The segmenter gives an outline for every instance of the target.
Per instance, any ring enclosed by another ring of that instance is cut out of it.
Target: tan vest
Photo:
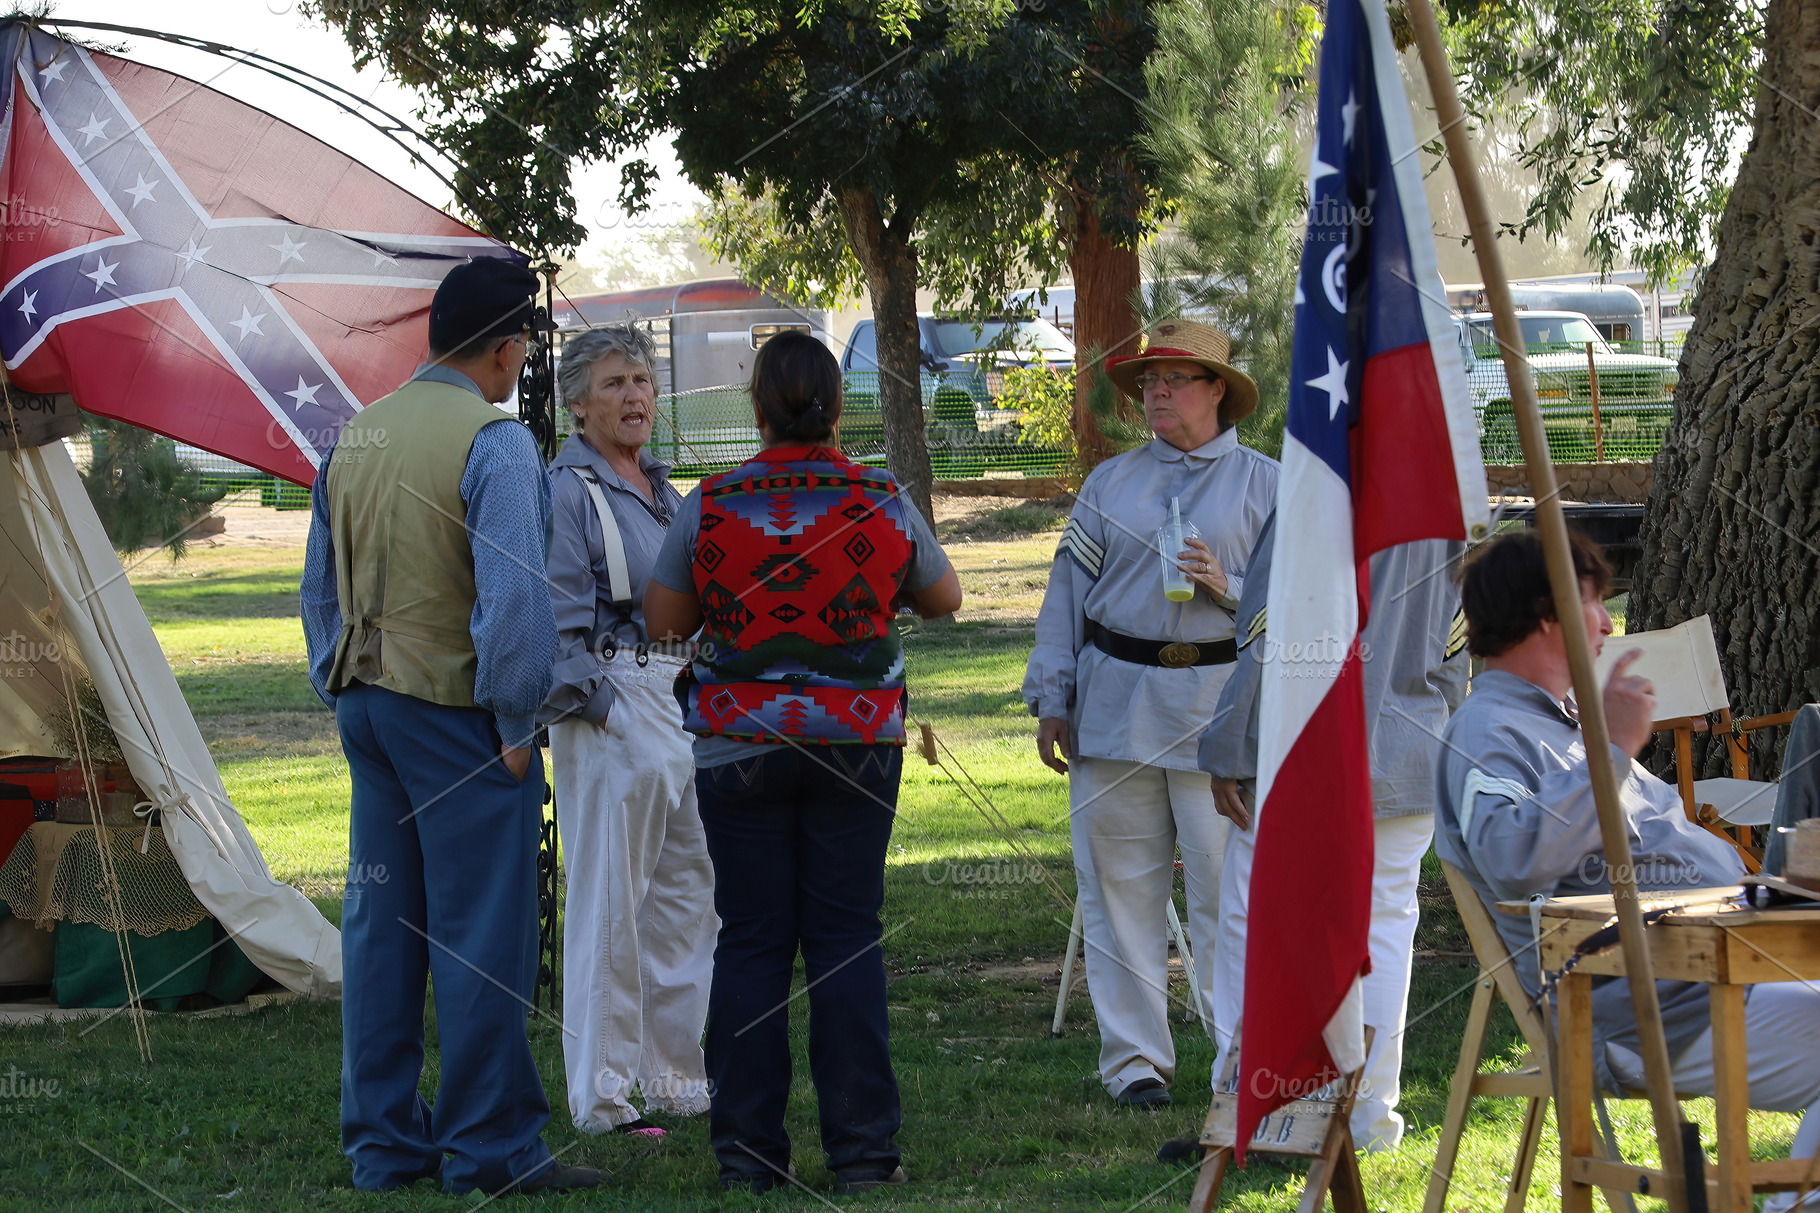
[[[466,389],[432,381],[413,381],[365,409],[343,428],[329,468],[328,492],[342,630],[328,678],[328,689],[337,692],[356,680],[435,703],[473,707],[477,655],[469,632],[476,595],[472,553],[459,489],[474,438],[483,426],[508,416]]]

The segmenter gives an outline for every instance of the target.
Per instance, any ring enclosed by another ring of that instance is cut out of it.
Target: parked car
[[[1596,374],[1600,407],[1598,422],[1605,458],[1649,458],[1658,446],[1671,418],[1679,371],[1671,359],[1621,353],[1613,350],[1584,314],[1564,311],[1522,311],[1518,318],[1551,450],[1558,460],[1573,461],[1592,458],[1596,444],[1591,389]],[[1507,379],[1489,313],[1477,312],[1454,317],[1482,434],[1485,459],[1490,463],[1514,463],[1522,460]]]
[[[1073,366],[1075,345],[1054,325],[1044,319],[997,319],[978,321],[920,316],[920,383],[927,436],[932,452],[948,452],[992,442],[1014,443],[1017,435],[1017,411],[998,407],[1004,371],[1009,368],[1046,364],[1057,368]],[[856,324],[842,357],[844,403],[841,430],[843,447],[859,457],[882,454],[883,426],[879,402],[879,369],[875,320],[867,319]]]

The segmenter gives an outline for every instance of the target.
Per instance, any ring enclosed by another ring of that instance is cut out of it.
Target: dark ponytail
[[[838,363],[831,352],[811,334],[792,330],[772,336],[760,349],[754,364],[749,390],[774,440],[804,443],[825,443],[832,435],[841,413],[841,381]]]

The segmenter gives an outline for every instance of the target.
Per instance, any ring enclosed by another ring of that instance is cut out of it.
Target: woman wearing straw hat
[[[1101,1080],[1120,1106],[1156,1108],[1169,1103],[1176,1058],[1168,1022],[1166,912],[1177,845],[1182,853],[1191,935],[1199,954],[1215,939],[1222,853],[1229,824],[1216,810],[1208,781],[1197,769],[1197,747],[1235,658],[1234,615],[1255,540],[1275,502],[1277,462],[1239,444],[1235,424],[1258,406],[1257,385],[1228,362],[1230,339],[1213,325],[1172,318],[1152,329],[1143,354],[1108,361],[1108,376],[1123,393],[1142,404],[1154,441],[1102,463],[1085,479],[1058,548],[1024,685],[1024,699],[1040,722],[1036,741],[1044,764],[1070,777],[1071,831],[1081,905],[1088,985],[1101,1031]],[[1211,1006],[1211,964],[1197,963],[1198,1010]],[[1172,538],[1177,517],[1184,533],[1179,547]]]

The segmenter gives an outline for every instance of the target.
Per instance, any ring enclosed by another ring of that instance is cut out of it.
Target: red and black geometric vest
[[[689,732],[774,744],[904,744],[904,660],[892,608],[914,552],[904,512],[911,507],[888,472],[855,463],[833,448],[795,445],[771,447],[740,467],[702,481],[700,530],[693,554],[692,574],[704,619],[684,723]]]

